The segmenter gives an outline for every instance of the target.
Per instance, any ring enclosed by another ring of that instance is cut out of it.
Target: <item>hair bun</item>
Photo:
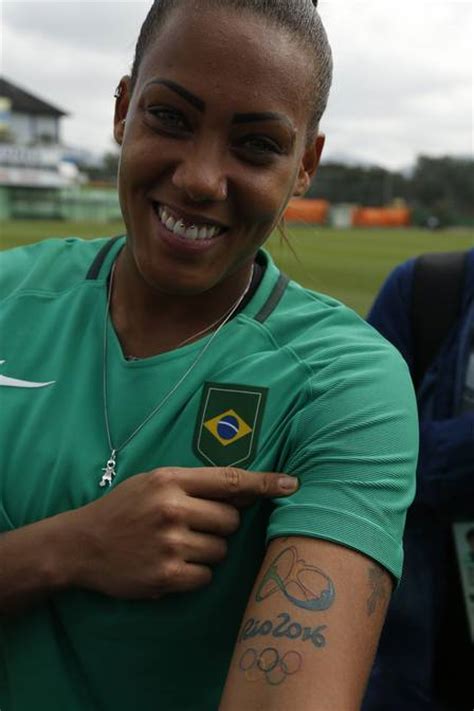
[[[320,0],[312,0],[312,3],[315,8],[317,8],[318,4],[318,1]]]

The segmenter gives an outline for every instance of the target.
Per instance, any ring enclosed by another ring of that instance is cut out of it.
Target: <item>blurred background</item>
[[[396,263],[423,252],[462,249],[474,245],[473,77],[474,10],[472,0],[397,0],[362,0],[349,3],[342,0],[320,0],[320,9],[335,55],[334,89],[321,128],[328,138],[323,161],[306,200],[292,203],[287,213],[287,240],[273,235],[268,246],[282,269],[309,287],[336,296],[364,315],[383,279]],[[124,232],[115,187],[118,153],[112,138],[113,93],[120,77],[130,71],[136,37],[150,2],[5,0],[1,3],[0,102],[0,247],[4,249],[48,237],[77,235],[90,238]]]

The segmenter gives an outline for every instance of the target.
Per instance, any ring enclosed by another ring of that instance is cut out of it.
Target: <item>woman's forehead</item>
[[[171,79],[201,94],[203,99],[215,97],[226,98],[229,106],[241,102],[251,102],[256,104],[271,103],[285,105],[295,113],[306,112],[305,100],[310,91],[312,58],[299,40],[288,31],[271,24],[264,18],[250,11],[239,12],[225,7],[203,7],[200,13],[187,13],[184,6],[179,6],[169,14],[149,45],[141,63],[137,84],[138,94],[151,81],[157,78]]]

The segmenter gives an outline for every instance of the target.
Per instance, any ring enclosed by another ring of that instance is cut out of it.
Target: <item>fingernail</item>
[[[297,478],[288,476],[282,476],[278,478],[278,482],[280,489],[287,492],[294,491],[298,488],[299,483]]]

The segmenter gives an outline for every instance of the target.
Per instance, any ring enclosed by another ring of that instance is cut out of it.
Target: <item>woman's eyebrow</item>
[[[165,86],[176,93],[201,112],[204,112],[206,105],[204,101],[196,96],[174,81],[166,79],[154,79],[147,83],[146,87],[151,85],[158,84]]]
[[[276,112],[250,112],[248,113],[238,113],[233,115],[232,123],[235,124],[249,123],[263,121],[275,121],[286,124],[291,131],[295,132],[294,127],[288,117],[283,114]],[[166,79],[158,78],[147,83],[146,87],[156,84],[163,85],[176,93],[201,112],[204,112],[206,108],[206,103],[201,99],[176,82]]]
[[[275,112],[254,112],[250,113],[238,113],[233,116],[233,124],[242,123],[250,123],[262,121],[276,121],[285,123],[293,132],[295,131],[294,127],[288,117],[283,114]]]

